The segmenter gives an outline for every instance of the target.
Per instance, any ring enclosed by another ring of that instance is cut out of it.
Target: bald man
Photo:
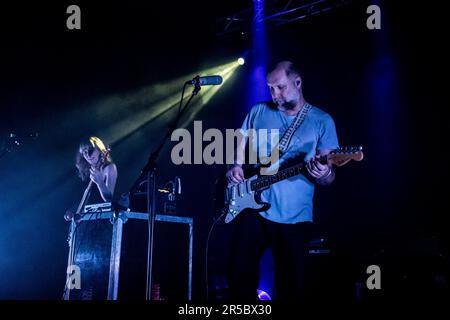
[[[318,161],[319,157],[339,147],[334,121],[330,115],[307,102],[303,96],[301,75],[291,61],[281,61],[267,74],[267,83],[273,101],[259,103],[254,106],[247,115],[242,126],[243,135],[251,129],[278,129],[280,139],[300,112],[308,110],[303,121],[295,131],[286,150],[280,156],[278,162],[280,169],[303,161],[307,163],[305,173],[274,183],[261,193],[261,200],[270,204],[270,208],[261,212],[242,212],[232,223],[234,227],[231,248],[231,259],[229,280],[231,298],[237,300],[257,300],[257,291],[259,279],[259,262],[266,248],[271,245],[275,264],[275,281],[278,300],[304,299],[307,297],[305,268],[307,264],[309,235],[313,219],[313,197],[315,185],[329,185],[334,181],[335,174],[331,165],[323,164]],[[237,149],[238,159],[244,159],[243,155],[247,147],[254,148],[249,151],[258,154],[261,143],[270,145],[269,151],[274,147],[270,143],[270,136],[263,140],[259,135],[247,136]],[[244,180],[242,164],[238,161],[226,173],[228,184],[235,184]],[[254,140],[249,143],[249,136]]]

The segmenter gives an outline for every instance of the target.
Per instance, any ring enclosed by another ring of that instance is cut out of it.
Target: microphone
[[[196,77],[191,80],[187,81],[186,84],[189,84],[198,86],[215,85],[219,85],[221,84],[223,80],[221,76],[217,75],[211,76],[205,76],[201,77],[197,75]]]
[[[173,181],[168,182],[170,183],[172,188],[171,191],[172,194],[181,194],[181,179],[177,176],[176,176]]]
[[[175,178],[175,181],[174,181],[176,185],[176,192],[177,194],[181,194],[181,180],[177,175]]]
[[[171,180],[171,185],[172,189],[171,190],[171,194],[174,195],[176,194],[176,182],[177,184],[176,180],[172,181]]]
[[[171,188],[165,188],[159,191],[161,191],[167,193],[169,194],[167,196],[169,201],[174,201],[176,200],[176,196],[177,194],[180,195],[181,193],[181,179],[177,176],[176,176],[173,181],[169,181],[166,185],[170,184],[171,186]]]

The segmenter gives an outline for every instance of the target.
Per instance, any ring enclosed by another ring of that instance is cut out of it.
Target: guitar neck
[[[298,175],[302,173],[302,171],[306,164],[307,163],[303,162],[294,166],[283,169],[272,175],[262,175],[255,179],[251,181],[250,187],[252,191],[257,191],[268,187],[273,184],[278,182]],[[340,167],[352,160],[357,161],[361,161],[363,158],[362,147],[353,147],[349,148],[339,148],[333,151],[326,155],[323,155],[317,160],[321,163]]]
[[[256,179],[251,182],[251,191],[255,191],[266,188],[273,184],[291,177],[299,175],[304,167],[304,162],[295,166],[280,170],[275,174],[262,176]]]
[[[276,174],[270,175],[266,175],[259,177],[251,182],[251,191],[255,191],[266,188],[273,184],[278,182],[298,175],[302,173],[302,171],[305,166],[305,162],[296,165],[280,170]],[[322,156],[318,161],[326,163],[327,157],[328,156]]]

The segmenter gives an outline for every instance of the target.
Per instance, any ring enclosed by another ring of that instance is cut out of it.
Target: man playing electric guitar
[[[232,299],[251,301],[257,299],[257,291],[260,259],[265,249],[271,245],[275,264],[275,281],[278,300],[302,299],[306,296],[305,287],[305,262],[307,254],[308,231],[313,220],[313,197],[315,184],[330,185],[336,177],[331,164],[319,162],[319,157],[338,148],[338,141],[334,122],[330,115],[306,102],[302,90],[302,80],[299,73],[291,62],[284,61],[277,64],[267,76],[267,82],[273,102],[256,104],[245,118],[242,128],[243,133],[250,129],[278,129],[280,134],[280,166],[289,159],[302,157],[306,164],[306,173],[296,175],[273,184],[261,192],[261,200],[270,204],[268,209],[255,214],[242,213],[236,216],[232,223],[234,227],[231,247],[231,265],[229,278],[230,294]],[[244,180],[244,171],[238,161],[226,174],[229,185],[236,185]],[[237,151],[238,158],[242,159],[247,145],[253,146],[254,150],[249,151],[258,153],[258,148],[263,143],[267,144],[270,139],[249,144],[248,139],[244,139]],[[284,145],[281,144],[282,140],[286,140]]]

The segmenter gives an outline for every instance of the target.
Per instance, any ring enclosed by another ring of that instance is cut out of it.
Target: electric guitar
[[[307,163],[303,162],[302,163],[283,169],[272,175],[254,175],[238,184],[229,184],[226,188],[224,198],[224,206],[221,212],[225,215],[225,222],[228,223],[235,219],[239,213],[246,209],[252,209],[258,211],[266,211],[271,205],[261,201],[260,196],[262,191],[268,188],[273,184],[286,179],[302,174]],[[340,167],[352,160],[359,161],[363,159],[362,147],[353,147],[351,148],[340,148],[331,152],[327,155],[320,157],[319,161],[324,164],[334,165]]]

